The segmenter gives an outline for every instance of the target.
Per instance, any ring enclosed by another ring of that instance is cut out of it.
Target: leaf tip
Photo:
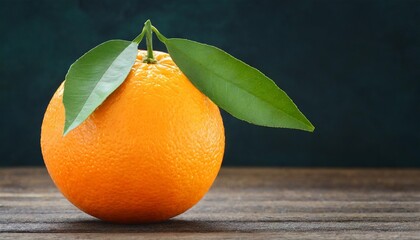
[[[305,126],[302,128],[300,129],[302,130],[313,133],[315,129],[315,127],[309,120],[305,118],[306,119]]]
[[[73,122],[67,121],[67,118],[66,118],[64,126],[64,128],[62,136],[65,137],[67,134],[78,126],[80,125],[80,123],[76,123],[74,120]]]
[[[63,132],[62,136],[65,137],[73,128],[70,127],[72,126],[65,126]]]
[[[309,132],[313,133],[315,129],[315,127],[311,124],[309,127]]]

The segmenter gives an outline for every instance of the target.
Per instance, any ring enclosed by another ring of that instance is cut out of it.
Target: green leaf
[[[160,36],[165,44],[171,57],[181,70],[195,86],[220,107],[228,112],[232,115],[237,118],[254,124],[271,127],[278,127],[298,129],[308,131],[313,131],[314,127],[305,116],[301,113],[297,107],[284,91],[279,88],[273,81],[258,70],[237,59],[216,47],[184,39],[180,39],[174,38],[166,39]],[[261,61],[272,61],[269,56]]]
[[[82,123],[112,92],[120,86],[127,76],[130,71],[132,66],[136,60],[138,43],[121,40],[111,40],[97,46],[86,53],[72,64],[65,78],[64,92],[63,101],[65,108],[66,119],[65,120],[64,135]]]

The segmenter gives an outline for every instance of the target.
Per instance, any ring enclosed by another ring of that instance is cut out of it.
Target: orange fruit
[[[218,107],[208,98],[195,88],[175,64],[167,53],[155,51],[156,64],[148,64],[141,62],[147,51],[139,51],[136,61],[123,84],[114,92],[79,126],[63,136],[65,110],[62,102],[63,92],[63,83],[57,90],[48,106],[43,120],[41,132],[41,147],[45,163],[52,180],[67,199],[83,211],[102,220],[123,223],[159,222],[183,213],[197,203],[210,188],[218,173],[223,158],[225,142],[223,122]]]

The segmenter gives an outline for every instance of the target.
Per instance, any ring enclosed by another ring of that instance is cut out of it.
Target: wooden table
[[[83,213],[69,203],[55,188],[44,168],[16,168],[14,169],[0,169],[0,239],[92,239],[140,239],[144,238],[161,239],[219,239],[281,239],[420,239],[420,170],[303,169],[273,168],[223,168],[213,187],[203,200],[189,211],[165,223],[142,225],[119,225],[102,222]]]

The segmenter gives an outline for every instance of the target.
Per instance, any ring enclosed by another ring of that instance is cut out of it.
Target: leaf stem
[[[141,42],[146,32],[146,31],[145,27],[143,27],[142,32],[133,40],[131,41],[136,43],[139,44]]]
[[[153,33],[154,31],[155,33],[158,38],[162,43],[166,43],[167,39],[167,38],[162,35],[158,30],[156,27],[152,26]]]
[[[145,29],[146,40],[147,50],[147,56],[146,58],[143,62],[150,64],[152,64],[156,63],[156,60],[154,59],[153,52],[153,35],[151,21],[149,20],[148,19],[145,23],[144,29]]]

